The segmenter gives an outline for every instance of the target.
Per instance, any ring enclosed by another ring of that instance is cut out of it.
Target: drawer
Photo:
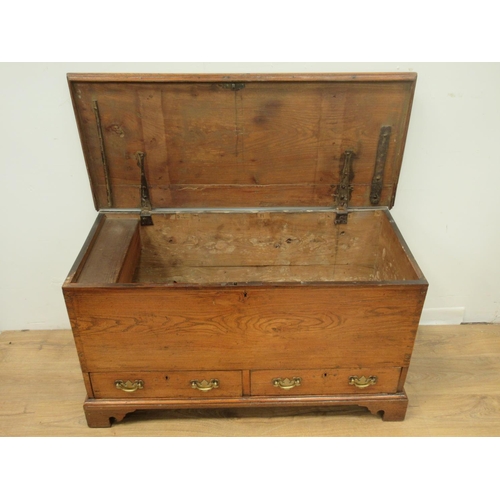
[[[237,397],[242,395],[242,377],[240,371],[177,371],[167,372],[129,372],[91,373],[90,376],[95,398],[192,398],[215,397]]]
[[[251,372],[251,394],[255,396],[259,395],[270,396],[318,395],[392,393],[396,393],[401,371],[400,367],[390,368],[380,368],[372,369],[368,368],[309,370],[259,370]]]

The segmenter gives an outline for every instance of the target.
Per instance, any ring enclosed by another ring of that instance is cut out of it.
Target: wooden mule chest
[[[403,420],[409,403],[403,389],[428,284],[389,213],[396,191],[416,80],[414,73],[386,74],[252,74],[228,75],[69,74],[68,81],[98,217],[63,287],[64,294],[88,396],[84,406],[89,427],[104,427],[139,409],[211,408],[288,406],[361,405],[389,420]]]

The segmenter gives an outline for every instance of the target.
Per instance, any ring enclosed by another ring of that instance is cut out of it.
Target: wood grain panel
[[[218,284],[266,283],[321,282],[344,281],[375,281],[373,268],[361,265],[350,264],[337,266],[321,265],[286,265],[264,266],[205,266],[201,267],[195,266],[157,267],[141,266],[133,281],[139,283],[161,283],[174,284],[178,283],[191,284]]]
[[[162,90],[163,98],[162,103],[166,124],[166,140],[170,152],[169,163],[172,184],[249,184],[248,179],[242,166],[243,134],[239,120],[239,109],[241,105],[242,93],[222,88],[219,83],[186,85],[172,84]],[[152,181],[152,184],[157,186],[166,184]]]
[[[140,185],[140,172],[136,162],[136,151],[143,151],[144,146],[136,96],[134,91],[126,93],[120,91],[120,86],[112,85],[102,89],[91,83],[81,83],[74,89],[73,100],[79,124],[80,136],[90,177],[97,208],[107,208],[108,206],[104,184],[104,166],[98,128],[95,115],[94,102],[98,103],[105,160],[108,166],[113,203],[111,207],[119,207],[126,206],[133,207],[140,206],[140,194],[138,190]],[[133,202],[129,203],[128,192],[122,193],[118,186],[125,184],[137,186]],[[99,182],[99,186],[95,186],[95,182]]]
[[[140,371],[145,366],[152,370],[162,370],[166,364],[174,370],[209,369],[233,370],[279,368],[314,368],[352,366],[408,366],[422,306],[426,285],[411,284],[407,286],[381,285],[262,288],[264,287],[198,289],[165,287],[157,288],[114,288],[92,289],[74,287],[66,292],[73,302],[72,319],[73,329],[80,342],[88,371],[107,369]]]
[[[141,251],[141,247],[139,225],[138,225],[137,229],[133,235],[123,261],[122,266],[116,281],[119,283],[128,283],[132,282],[137,268],[139,264],[140,257]]]
[[[372,277],[376,258],[378,254],[378,240],[380,232],[381,222],[381,211],[361,211],[350,213],[348,217],[348,223],[335,226],[337,237],[337,246],[335,254],[335,265],[354,266],[364,267],[372,269]]]
[[[104,147],[110,173],[114,207],[130,208],[139,206],[139,170],[136,164],[137,151],[146,152],[147,175],[154,207],[242,206],[241,199],[250,194],[249,202],[256,206],[274,205],[279,206],[307,205],[327,206],[331,203],[332,189],[338,183],[342,153],[347,149],[354,151],[353,172],[354,191],[360,191],[352,199],[352,206],[370,206],[366,190],[371,182],[381,126],[391,126],[392,130],[386,165],[381,205],[391,205],[399,173],[415,82],[415,74],[400,78],[373,76],[343,78],[337,75],[297,78],[281,79],[275,75],[247,76],[245,87],[238,90],[227,88],[226,83],[235,79],[231,75],[221,76],[219,82],[208,74],[205,82],[202,78],[181,78],[177,75],[139,79],[124,75],[123,81],[98,77],[70,78],[70,87],[94,195],[98,207],[106,207],[102,156],[93,107],[94,100],[99,103]],[[305,188],[300,196],[295,192],[300,186]]]
[[[319,84],[312,84],[299,90],[295,84],[262,84],[256,85],[248,85],[241,94],[243,98],[242,126],[244,131],[244,172],[249,174],[246,184],[266,185],[286,183],[291,184],[314,184],[319,150],[322,146],[318,143],[321,120],[320,112],[324,88]]]
[[[386,213],[380,218],[382,223],[380,229],[379,236],[379,240],[375,250],[376,254],[375,259],[375,277],[382,280],[407,279],[418,279],[422,277],[422,273],[416,264],[404,241],[400,235],[396,225],[388,213]]]
[[[137,261],[137,253],[139,246],[139,237],[138,232],[139,222],[138,217],[132,218],[106,218],[90,250],[89,254],[77,281],[84,284],[95,283],[113,283],[118,281],[121,274],[123,281],[131,276],[134,265]],[[130,247],[137,250],[129,252]],[[122,269],[125,265],[125,268],[122,275]]]
[[[141,260],[134,280],[138,282],[170,282],[187,283],[304,281],[373,280],[375,260],[379,252],[377,245],[380,228],[380,211],[351,212],[348,225],[336,226],[334,222],[335,216],[334,212],[283,213],[266,212],[252,213],[193,213],[153,215],[154,226],[142,227],[142,249]]]
[[[151,265],[155,267],[198,266],[279,266],[302,265],[334,265],[337,242],[337,229],[334,224],[335,214],[331,212],[311,213],[263,213],[184,213],[153,216],[154,225],[142,228],[142,265]],[[373,214],[353,216],[352,228],[356,226],[359,218],[360,231],[371,231],[370,223],[373,218]]]
[[[165,127],[165,112],[162,106],[162,91],[155,89],[150,89],[146,87],[137,91],[139,103],[144,149],[145,156],[144,165],[145,173],[148,184],[171,185],[169,167],[169,149],[167,142]],[[153,205],[168,206],[172,206],[172,200],[168,197],[169,191],[162,193],[163,197],[162,203],[158,203],[152,194],[151,202]]]

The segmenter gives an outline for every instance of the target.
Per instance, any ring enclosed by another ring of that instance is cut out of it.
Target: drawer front
[[[237,397],[242,395],[242,377],[240,371],[176,371],[172,372],[130,372],[90,373],[95,398],[181,398],[226,397]]]
[[[396,393],[402,368],[396,367],[394,368],[379,368],[373,369],[367,368],[311,370],[259,370],[251,372],[251,394],[255,396],[267,396],[322,395],[351,394]]]

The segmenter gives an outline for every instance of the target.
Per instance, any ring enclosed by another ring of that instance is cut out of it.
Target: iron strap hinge
[[[140,222],[142,226],[153,225],[151,214],[152,207],[149,194],[149,189],[145,173],[144,163],[145,153],[140,151],[138,151],[136,155],[137,159],[137,164],[140,169],[141,173],[140,201],[141,205]]]
[[[347,224],[348,216],[348,205],[353,188],[351,182],[353,177],[352,166],[352,161],[354,154],[354,152],[350,150],[346,150],[343,155],[343,163],[341,167],[340,177],[340,181],[335,195],[336,197],[337,211],[335,220],[335,224]]]
[[[392,129],[390,125],[381,127],[378,144],[375,162],[374,173],[371,184],[370,199],[370,203],[377,206],[380,202],[384,179],[384,173],[388,152],[390,141],[391,131]]]

